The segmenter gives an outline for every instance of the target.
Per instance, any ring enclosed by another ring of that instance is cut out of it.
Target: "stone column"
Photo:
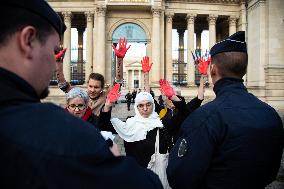
[[[247,86],[252,87],[256,87],[261,88],[266,86],[266,82],[265,73],[265,68],[267,68],[267,60],[268,56],[267,47],[267,28],[269,28],[268,22],[266,22],[267,17],[266,6],[267,6],[266,1],[258,1],[255,3],[252,1],[248,3],[248,25],[247,38],[248,56],[247,79]],[[271,43],[274,45],[276,43]],[[274,55],[269,55],[272,56]],[[283,64],[283,59],[282,62]]]
[[[197,14],[188,14],[186,18],[187,18],[187,28],[188,32],[187,47],[188,48],[187,55],[187,73],[188,85],[194,85],[195,81],[195,69],[194,60],[193,60],[191,52],[194,52],[194,23],[196,15]]]
[[[243,1],[241,3],[241,8],[240,15],[241,15],[238,21],[238,31],[245,31],[247,37],[247,12],[246,3],[247,2]],[[243,78],[245,85],[247,84],[247,76],[246,74]]]
[[[141,80],[142,82],[142,77],[141,70],[138,70],[139,76],[138,75],[139,81],[139,87],[137,88],[141,88],[141,82],[142,84]]]
[[[179,37],[179,44],[178,51],[179,49],[178,60],[178,70],[179,78],[181,78],[181,75],[179,74],[184,74],[184,34],[185,30],[183,29],[179,29],[177,30]],[[180,82],[180,79],[179,80]]]
[[[98,45],[96,43],[98,35],[97,34],[98,29],[97,24],[97,11],[94,12],[94,13],[93,32],[93,42],[92,40],[93,48],[93,59],[92,68],[92,72],[95,72],[95,66],[93,66],[97,64],[96,62],[97,54],[96,49]]]
[[[132,69],[131,72],[132,70],[132,78],[131,83],[132,81],[131,86],[131,88],[135,88],[134,87],[135,73],[134,75],[135,71],[135,70]]]
[[[201,49],[201,39],[202,29],[197,29],[196,32],[196,49]]]
[[[166,78],[170,83],[172,80],[172,71],[173,73],[172,66],[172,21],[174,14],[172,13],[166,13],[166,43],[165,47],[166,53]]]
[[[236,27],[237,17],[233,16],[230,16],[229,21],[229,35],[231,35],[235,33],[236,33]]]
[[[179,37],[179,54],[178,59],[182,62],[184,62],[184,34],[185,30],[183,29],[177,29],[177,30]]]
[[[247,11],[246,7],[245,3],[246,5],[245,1],[242,1],[241,4],[241,19],[240,17],[239,22],[241,25],[240,30],[242,31],[246,31],[247,29]]]
[[[216,40],[216,42],[220,42],[222,38],[222,34],[221,33],[217,33]]]
[[[129,78],[128,74],[129,76],[128,69],[125,69],[125,77],[124,77],[126,82],[125,85],[125,87],[127,87],[129,83]]]
[[[208,19],[209,29],[209,48],[212,48],[216,42],[216,21],[218,16],[216,15],[209,15]],[[210,72],[210,67],[208,70],[208,78],[209,84],[212,84],[212,80],[211,76],[209,72]]]
[[[93,58],[92,54],[93,56],[93,20],[94,14],[91,12],[86,12],[85,15],[86,15],[87,27],[87,31],[86,48],[86,56],[85,73],[85,81],[87,82],[89,76],[92,72]]]
[[[209,48],[211,48],[216,42],[216,21],[218,16],[216,15],[209,15],[208,19],[209,31]]]
[[[153,64],[152,71],[152,77],[150,82],[158,85],[158,82],[160,78],[160,18],[161,10],[159,9],[152,9],[153,18],[152,19],[152,37],[151,41],[152,45],[152,60]]]
[[[81,75],[83,72],[83,35],[85,28],[77,28],[78,34],[78,51],[77,66],[78,75]]]
[[[66,31],[64,32],[64,36],[63,47],[66,48],[67,48],[63,62],[63,71],[66,81],[70,82],[71,78],[71,21],[72,13],[70,12],[62,12],[64,18],[64,22],[66,26]]]
[[[106,42],[105,37],[105,20],[106,8],[102,6],[98,6],[100,7],[97,7],[97,29],[96,27],[97,33],[97,39],[96,43],[97,45],[96,50],[97,48],[96,57],[96,61],[94,67],[94,71],[103,75],[104,77],[105,75],[105,46]]]
[[[165,16],[165,12],[163,11],[161,11],[160,22],[160,78],[164,78],[166,77],[165,74],[165,18],[164,20]]]

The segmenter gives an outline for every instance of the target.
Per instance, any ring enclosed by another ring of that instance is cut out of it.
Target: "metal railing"
[[[175,85],[179,85],[183,86],[187,85],[187,63],[183,61],[177,60],[173,60],[173,68],[172,83]]]

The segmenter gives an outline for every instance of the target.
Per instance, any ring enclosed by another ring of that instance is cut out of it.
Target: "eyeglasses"
[[[68,108],[74,111],[75,111],[77,107],[79,111],[81,111],[85,109],[87,107],[83,104],[77,104],[79,105],[74,104],[70,104],[69,103]]]
[[[149,102],[145,104],[138,104],[137,107],[139,109],[143,109],[145,105],[147,107],[145,108],[150,108],[152,105],[153,104]]]

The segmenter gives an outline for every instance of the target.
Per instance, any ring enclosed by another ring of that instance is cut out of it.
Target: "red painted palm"
[[[169,98],[170,98],[174,95],[176,94],[174,90],[171,86],[168,81],[164,79],[160,79],[159,84],[160,82],[160,87],[161,93]]]
[[[201,75],[207,75],[207,73],[208,67],[211,62],[211,58],[208,58],[206,61],[203,57],[199,62],[198,66],[199,72]]]
[[[144,73],[148,73],[150,71],[153,64],[152,62],[150,65],[149,61],[149,57],[147,56],[145,56],[141,61],[142,69]]]
[[[124,37],[124,39],[122,39],[120,37],[118,45],[118,50],[113,44],[112,46],[115,53],[118,59],[119,58],[124,58],[127,51],[130,47],[131,46],[130,44],[127,48],[127,41]]]
[[[118,83],[116,83],[109,92],[107,96],[107,100],[106,101],[110,103],[113,103],[117,101],[120,96],[120,91],[119,93],[120,88],[120,84]]]
[[[65,48],[61,50],[56,54],[55,55],[55,60],[58,61],[62,61],[65,55],[67,48]]]

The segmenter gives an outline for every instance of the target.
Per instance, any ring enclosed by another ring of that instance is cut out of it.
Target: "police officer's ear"
[[[33,51],[35,47],[35,42],[37,38],[36,37],[36,29],[33,27],[31,26],[27,26],[25,27],[19,31],[18,37],[18,41],[19,47],[23,54],[26,58],[31,59],[33,55]]]
[[[210,67],[210,73],[211,77],[215,76],[217,74],[218,70],[217,66],[215,64],[211,64]]]
[[[222,78],[222,76],[220,75],[218,66],[215,64],[211,64],[210,73],[212,80],[213,84],[215,84],[218,80]]]

